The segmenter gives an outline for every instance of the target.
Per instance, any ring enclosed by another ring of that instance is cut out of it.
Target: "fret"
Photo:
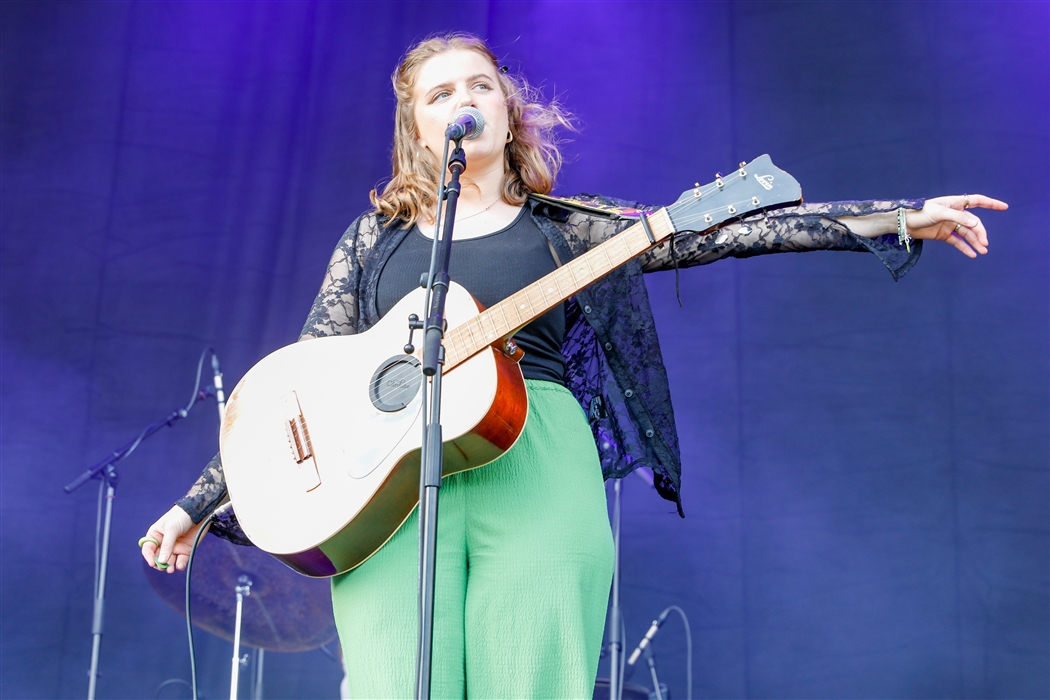
[[[476,318],[472,318],[461,325],[462,331],[464,335],[464,341],[470,345],[475,347],[479,347],[483,345],[483,336],[477,326]]]
[[[548,298],[545,290],[547,285],[542,284],[542,280],[532,284],[529,288],[533,290],[534,293],[538,293],[542,301],[540,306],[544,308],[548,308]]]
[[[550,275],[557,290],[559,297],[564,299],[572,294],[566,294],[563,290],[563,275],[559,274],[559,271],[556,271]]]
[[[506,316],[507,304],[505,301],[497,304],[493,309],[499,309],[500,313],[503,318],[503,332],[501,335],[509,333],[514,327],[508,320]]]
[[[473,323],[475,319],[471,319],[471,320],[461,325],[460,328],[463,328],[469,338],[469,342],[473,345],[477,346],[472,328]]]
[[[589,278],[589,271],[585,263],[586,254],[572,261],[566,266],[571,274],[573,283],[577,288],[581,288],[591,281]]]
[[[478,325],[481,329],[486,339],[490,342],[503,334],[498,332],[490,313],[487,310],[480,313],[477,319]],[[485,321],[487,321],[489,326],[488,330],[485,329]]]
[[[523,295],[529,306],[529,318],[535,318],[537,314],[536,309],[537,305],[542,309],[544,306],[541,294],[538,305],[535,300],[538,290],[535,289],[535,285],[531,285],[524,289],[524,295]]]
[[[555,301],[551,304],[551,308],[562,300],[559,298],[560,292],[559,286],[555,282],[555,275],[549,274],[541,278],[542,287],[545,291],[545,298],[547,295]]]

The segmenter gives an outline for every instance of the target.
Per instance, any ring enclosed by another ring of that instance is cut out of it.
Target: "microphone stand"
[[[104,603],[113,506],[118,478],[116,466],[135,450],[142,441],[151,436],[164,427],[170,427],[177,421],[187,416],[190,407],[174,411],[165,418],[149,426],[137,437],[116,450],[108,457],[88,469],[63,488],[68,495],[92,479],[102,479],[105,490],[105,507],[100,560],[95,581],[95,590],[92,621],[92,651],[87,700],[94,700],[97,682],[101,640],[103,629]],[[193,403],[206,397],[208,392],[199,391]]]
[[[646,648],[646,658],[653,684],[654,692],[656,700],[664,700],[660,682],[656,671],[655,654],[652,649],[651,645]]]
[[[443,456],[442,432],[440,423],[441,383],[444,352],[442,341],[445,328],[444,309],[449,283],[448,271],[453,230],[460,187],[459,178],[466,166],[464,153],[460,145],[462,139],[457,139],[448,164],[452,177],[441,196],[446,203],[444,222],[436,236],[428,292],[430,306],[424,328],[423,375],[430,378],[431,390],[429,398],[427,423],[424,428],[421,454],[419,512],[420,534],[420,566],[417,653],[416,700],[427,700],[430,696],[435,565],[438,509],[438,493],[441,483]]]

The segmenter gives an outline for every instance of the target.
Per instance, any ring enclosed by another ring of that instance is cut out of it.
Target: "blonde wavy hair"
[[[440,175],[438,157],[418,145],[414,114],[413,93],[420,68],[427,60],[436,55],[457,50],[474,51],[492,62],[507,105],[511,139],[505,148],[505,174],[502,185],[501,199],[509,204],[522,205],[530,193],[548,194],[552,190],[562,159],[555,131],[558,127],[574,129],[571,116],[554,101],[545,102],[523,77],[509,75],[499,66],[498,59],[483,39],[467,33],[454,33],[425,39],[408,51],[393,74],[392,83],[397,100],[392,161],[392,177],[379,194],[378,188],[369,195],[377,214],[413,225],[424,212],[433,211]]]

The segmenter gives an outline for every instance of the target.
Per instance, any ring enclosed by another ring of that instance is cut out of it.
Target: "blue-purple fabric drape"
[[[62,484],[189,398],[198,354],[208,344],[218,349],[229,387],[263,354],[296,338],[335,242],[388,171],[393,102],[388,78],[405,47],[429,33],[460,29],[486,36],[503,59],[579,116],[558,193],[587,191],[658,203],[766,151],[801,182],[808,200],[916,197],[980,191],[1010,201],[1009,212],[984,216],[994,238],[989,256],[972,262],[945,246],[928,246],[918,267],[897,284],[871,256],[824,253],[730,261],[681,273],[682,309],[670,273],[649,280],[681,433],[685,521],[635,477],[624,482],[623,594],[629,644],[666,605],[679,604],[692,622],[696,698],[1007,698],[1048,697],[1048,424],[1048,5],[1044,2],[622,2],[39,2],[0,2],[0,221],[2,225],[2,487],[0,697],[83,697],[90,652],[95,487],[64,495]],[[186,697],[164,680],[189,676],[182,620],[161,602],[144,579],[134,541],[192,482],[217,445],[213,404],[148,440],[120,467],[98,697]],[[339,665],[319,651],[266,657],[266,697],[336,697]],[[676,697],[685,697],[685,636],[673,619],[656,640],[660,672]],[[228,688],[229,643],[199,634],[199,665],[204,693],[215,698]]]

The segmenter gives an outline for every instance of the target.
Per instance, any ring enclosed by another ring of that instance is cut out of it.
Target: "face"
[[[485,117],[485,129],[478,138],[461,142],[467,158],[467,172],[494,167],[503,168],[503,155],[508,132],[508,115],[505,98],[499,85],[495,68],[487,58],[473,51],[455,50],[433,56],[420,66],[413,92],[413,111],[419,144],[439,159],[443,149],[446,128],[456,110],[465,106],[476,107]]]

